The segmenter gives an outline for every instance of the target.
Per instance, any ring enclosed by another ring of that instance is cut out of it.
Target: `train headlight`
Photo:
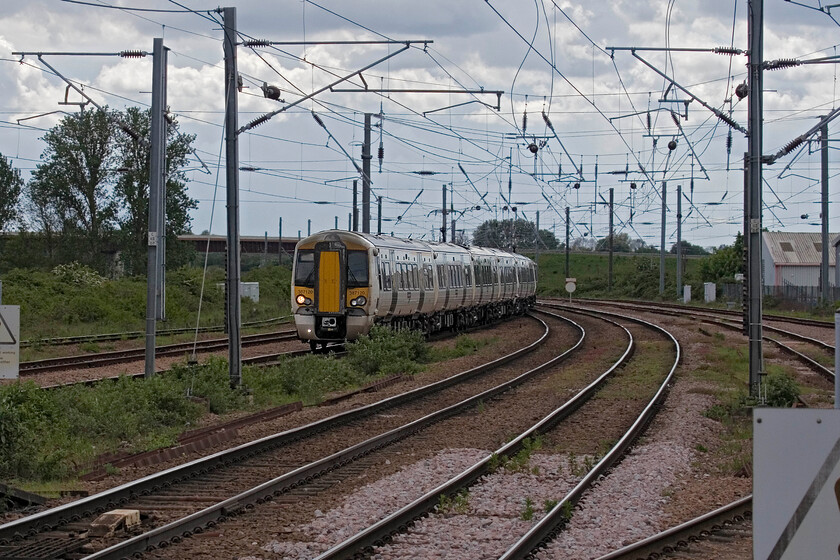
[[[353,306],[363,306],[365,305],[367,301],[365,297],[366,296],[358,296],[358,297],[350,301],[352,307]]]
[[[300,294],[296,297],[296,301],[298,305],[302,305],[306,304],[306,302],[307,298],[302,294]]]

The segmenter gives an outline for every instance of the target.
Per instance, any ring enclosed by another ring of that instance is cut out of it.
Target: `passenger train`
[[[536,263],[524,256],[491,248],[474,247],[336,230],[328,230],[300,239],[295,249],[291,291],[291,305],[298,337],[313,348],[335,341],[351,341],[368,332],[374,324],[388,324],[396,328],[413,328],[428,334],[447,328],[456,329],[489,322],[502,317],[521,313],[534,305],[537,275]]]

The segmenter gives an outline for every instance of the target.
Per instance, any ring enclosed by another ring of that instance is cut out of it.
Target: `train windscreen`
[[[298,252],[296,264],[295,265],[295,285],[303,287],[314,287],[314,272],[315,270],[314,251],[310,250],[302,250]]]
[[[347,251],[347,287],[367,287],[369,284],[368,269],[368,256],[366,251]]]

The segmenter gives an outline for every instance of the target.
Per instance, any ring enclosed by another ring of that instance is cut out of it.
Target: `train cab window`
[[[390,291],[392,288],[392,282],[390,262],[383,261],[381,264],[380,281],[381,289],[385,291]]]
[[[347,287],[366,287],[369,285],[368,270],[368,256],[366,251],[347,251]]]
[[[299,250],[295,266],[295,285],[305,287],[314,287],[315,283],[314,279],[315,263],[313,250]]]

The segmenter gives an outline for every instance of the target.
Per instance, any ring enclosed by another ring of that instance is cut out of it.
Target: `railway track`
[[[361,459],[389,439],[397,440],[437,420],[426,412],[398,430],[391,427],[377,440],[361,441],[347,449],[346,444],[365,433],[383,432],[379,424],[385,410],[407,406],[423,395],[431,395],[452,390],[462,384],[474,383],[508,363],[537,350],[549,335],[546,331],[541,339],[508,356],[432,385],[356,410],[199,460],[86,499],[8,524],[0,527],[0,558],[21,555],[29,549],[44,546],[43,541],[54,542],[52,555],[44,554],[41,558],[58,558],[98,550],[90,558],[119,558],[179,539],[186,533],[200,532],[256,503],[281,497],[313,483],[349,462]],[[144,532],[129,541],[114,544],[107,539],[77,538],[98,514],[118,506],[129,507],[133,504],[142,512],[155,511],[154,519],[145,516],[141,525]],[[320,452],[313,456],[311,439],[323,434],[339,450],[326,454]],[[441,417],[456,413],[450,404],[434,413]],[[183,517],[163,513],[185,509],[192,510]],[[511,380],[497,385],[497,391],[510,390]],[[365,428],[352,423],[371,422],[376,426]],[[275,476],[278,468],[289,471],[279,477]],[[299,457],[295,464],[289,465],[289,457]],[[218,493],[223,491],[229,494],[226,500]],[[280,456],[266,455],[280,450]],[[66,550],[73,545],[77,553]],[[388,419],[389,426],[399,422]]]
[[[579,414],[583,414],[594,394],[605,386],[608,379],[619,379],[622,373],[615,373],[617,368],[625,363],[634,348],[639,352],[631,334],[627,352],[609,368],[573,397],[491,455],[399,511],[338,544],[319,556],[317,560],[364,557],[410,558],[440,555],[443,551],[427,539],[419,538],[422,547],[411,548],[411,529],[420,518],[439,508],[435,496],[440,493],[456,494],[488,474],[494,457],[515,455],[518,449],[535,433],[548,434],[566,427],[565,423],[555,426],[580,408]],[[504,543],[501,558],[524,558],[551,540],[568,520],[573,507],[587,491],[592,484],[604,476],[642,432],[662,403],[680,356],[679,343],[668,334],[674,349],[675,357],[667,373],[663,373],[654,395],[614,446],[559,500],[551,507],[549,512],[514,544]],[[424,521],[421,533],[448,534],[453,533],[440,527],[447,522],[446,516],[436,515],[436,522]],[[443,547],[469,548],[473,543],[453,543],[451,539],[444,539]],[[468,532],[471,539],[478,539],[477,530],[457,525],[459,530]],[[477,557],[500,556],[491,548],[482,550]],[[395,537],[407,529],[410,534],[404,538]],[[515,539],[514,535],[504,535],[505,539]],[[639,321],[624,316],[623,320]],[[408,540],[409,547],[401,547]],[[389,544],[398,540],[398,544]]]
[[[725,558],[726,549],[731,549],[733,540],[752,540],[752,496],[747,496],[722,507],[635,543],[599,557],[595,560],[651,560],[675,557],[684,558],[709,558],[714,556],[713,552],[722,552]]]
[[[108,333],[62,337],[54,337],[24,340],[20,342],[21,348],[37,346],[61,346],[77,344],[120,341],[141,338],[145,337],[145,331],[129,331],[125,332]],[[217,326],[162,329],[156,331],[156,336],[171,336],[181,334],[207,333],[224,331],[225,325],[217,325]],[[292,316],[287,315],[269,319],[242,323],[243,328],[261,327],[283,322]]]
[[[44,372],[78,368],[88,368],[140,361],[145,358],[145,348],[132,349],[63,357],[23,362],[20,363],[20,376],[32,376]],[[228,338],[216,339],[167,345],[156,347],[156,356],[184,355],[191,353],[195,347],[197,352],[210,352],[227,350],[228,344]],[[242,337],[242,346],[251,346],[296,339],[296,335],[293,330],[247,335]]]
[[[828,381],[834,382],[835,374],[830,365],[834,363],[834,346],[816,338],[771,325],[765,324],[762,329],[773,336],[765,334],[763,338],[784,352],[792,356],[807,367]],[[728,317],[735,313],[723,310],[707,310],[694,308],[689,306],[632,303],[597,301],[598,305],[615,307],[662,314],[676,317],[693,319],[738,332],[743,332],[742,324],[721,319],[720,316]],[[781,316],[773,316],[775,320],[780,320],[795,324],[826,328],[833,339],[834,323],[794,319]],[[596,300],[584,300],[590,303]]]

